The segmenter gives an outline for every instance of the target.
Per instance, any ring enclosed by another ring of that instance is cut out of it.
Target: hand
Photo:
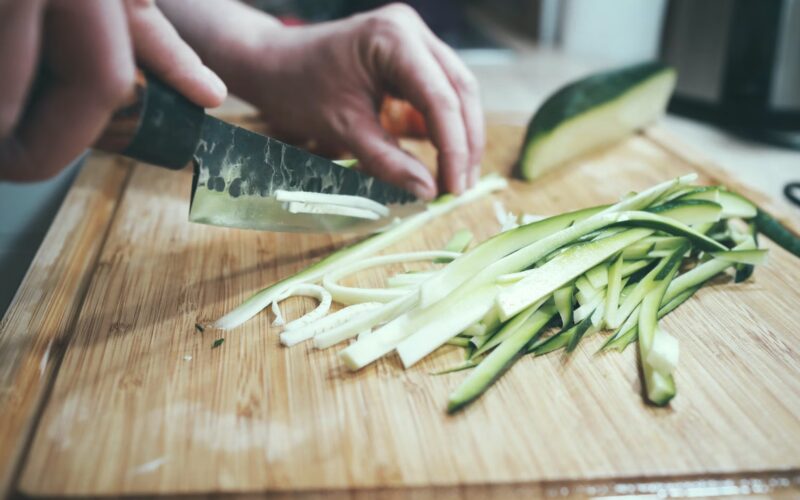
[[[305,27],[277,27],[266,31],[261,42],[249,57],[248,69],[230,85],[245,98],[260,107],[268,121],[281,132],[296,137],[312,137],[323,147],[344,148],[352,152],[367,171],[378,177],[406,188],[429,200],[437,194],[437,185],[427,168],[400,148],[396,140],[380,126],[378,113],[384,94],[389,93],[407,100],[423,114],[432,140],[438,151],[438,190],[459,193],[476,182],[484,143],[483,118],[475,79],[455,53],[435,36],[409,6],[397,4],[342,20]]]
[[[11,180],[37,180],[54,176],[97,138],[115,109],[122,103],[134,87],[135,62],[168,83],[199,105],[209,107],[219,105],[226,96],[226,87],[216,75],[202,63],[196,53],[182,41],[175,30],[152,2],[139,0],[15,0],[0,2],[0,145],[0,178]]]

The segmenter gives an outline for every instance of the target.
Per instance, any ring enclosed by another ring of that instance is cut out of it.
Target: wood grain
[[[75,322],[98,255],[131,166],[126,162],[112,161],[109,156],[96,155],[88,158],[65,199],[0,325],[0,497],[7,493],[36,421],[41,402],[46,396]]]
[[[465,377],[464,372],[432,377],[429,372],[460,360],[460,351],[447,347],[408,371],[391,357],[354,374],[342,369],[334,349],[317,351],[307,345],[282,349],[266,312],[227,335],[222,347],[211,349],[216,332],[196,333],[193,324],[215,319],[261,287],[294,272],[345,242],[341,237],[259,233],[187,224],[188,175],[140,166],[135,168],[107,237],[21,477],[20,490],[29,495],[95,495],[337,491],[343,497],[394,496],[401,487],[440,496],[546,493],[549,485],[707,477],[755,477],[772,472],[792,478],[800,466],[800,290],[800,262],[770,243],[771,258],[746,284],[719,283],[704,290],[665,320],[666,328],[681,339],[682,359],[676,376],[679,392],[670,409],[657,409],[643,405],[634,348],[621,354],[593,355],[602,337],[589,338],[568,361],[558,355],[523,359],[476,404],[452,418],[444,413],[448,393]],[[690,171],[700,171],[703,182],[720,183],[693,160],[678,155],[642,134],[530,184],[514,181],[510,190],[495,196],[514,212],[548,214],[616,200],[620,195]],[[468,227],[481,239],[498,230],[489,199],[446,216],[390,250],[439,248],[457,228]],[[497,125],[490,127],[486,169],[508,172],[519,150],[520,127]],[[376,286],[385,275],[377,270],[357,278],[363,286]],[[292,299],[285,309],[291,318],[313,304]],[[428,146],[412,145],[423,157],[432,158]]]

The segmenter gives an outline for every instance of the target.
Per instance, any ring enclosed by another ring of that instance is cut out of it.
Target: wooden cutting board
[[[198,333],[193,325],[218,318],[258,289],[300,269],[349,241],[339,236],[256,233],[187,223],[190,176],[94,155],[65,202],[49,236],[0,330],[0,349],[10,361],[1,377],[0,456],[5,481],[27,495],[158,495],[249,492],[340,493],[342,497],[402,494],[409,487],[420,497],[497,495],[522,498],[537,493],[610,494],[684,487],[690,479],[696,491],[766,492],[798,480],[800,453],[800,261],[769,242],[770,260],[744,285],[720,279],[665,319],[666,328],[681,340],[681,359],[677,375],[678,395],[668,409],[643,405],[635,350],[594,356],[602,337],[588,338],[568,360],[559,355],[522,359],[478,402],[454,417],[444,413],[447,396],[466,374],[429,375],[461,359],[459,349],[446,347],[408,371],[392,356],[354,374],[342,368],[334,349],[318,351],[307,345],[283,349],[267,311],[225,336],[224,345],[211,349],[218,332]],[[491,204],[500,199],[510,211],[549,214],[617,200],[620,195],[695,170],[704,182],[738,185],[656,128],[530,184],[512,181],[510,190],[465,207],[431,224],[390,251],[440,248],[457,228],[468,227],[481,239],[499,230]],[[522,129],[497,123],[490,127],[485,169],[508,173],[519,149]],[[361,286],[379,286],[387,273],[378,270],[358,276]],[[284,309],[291,318],[314,305],[309,301],[291,299]],[[411,145],[423,158],[432,159],[429,146]],[[746,193],[774,211],[779,209],[755,193]]]

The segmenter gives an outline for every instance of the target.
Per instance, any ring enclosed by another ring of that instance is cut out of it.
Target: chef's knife
[[[207,115],[203,110],[152,76],[139,73],[135,90],[130,103],[116,113],[95,148],[117,153],[148,163],[178,170],[192,162],[194,169],[189,219],[194,222],[249,229],[297,232],[368,232],[378,230],[396,219],[423,209],[425,205],[409,192],[272,138],[258,134]],[[373,220],[340,215],[296,213],[289,212],[287,204],[276,200],[275,192],[280,190],[349,195],[365,197],[387,206],[390,214]]]

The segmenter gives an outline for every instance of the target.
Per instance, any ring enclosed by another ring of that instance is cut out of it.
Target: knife
[[[134,91],[125,106],[116,112],[94,147],[108,152],[117,153],[143,162],[176,170],[182,169],[191,162],[194,170],[190,201],[189,220],[193,222],[248,229],[290,232],[338,232],[361,233],[378,231],[398,218],[424,210],[425,204],[409,192],[365,174],[269,137],[242,128],[208,115],[205,111],[153,76],[138,72]],[[290,204],[277,199],[276,193],[286,191],[322,193],[364,197],[386,206],[388,210],[373,219],[326,213],[290,213]]]

